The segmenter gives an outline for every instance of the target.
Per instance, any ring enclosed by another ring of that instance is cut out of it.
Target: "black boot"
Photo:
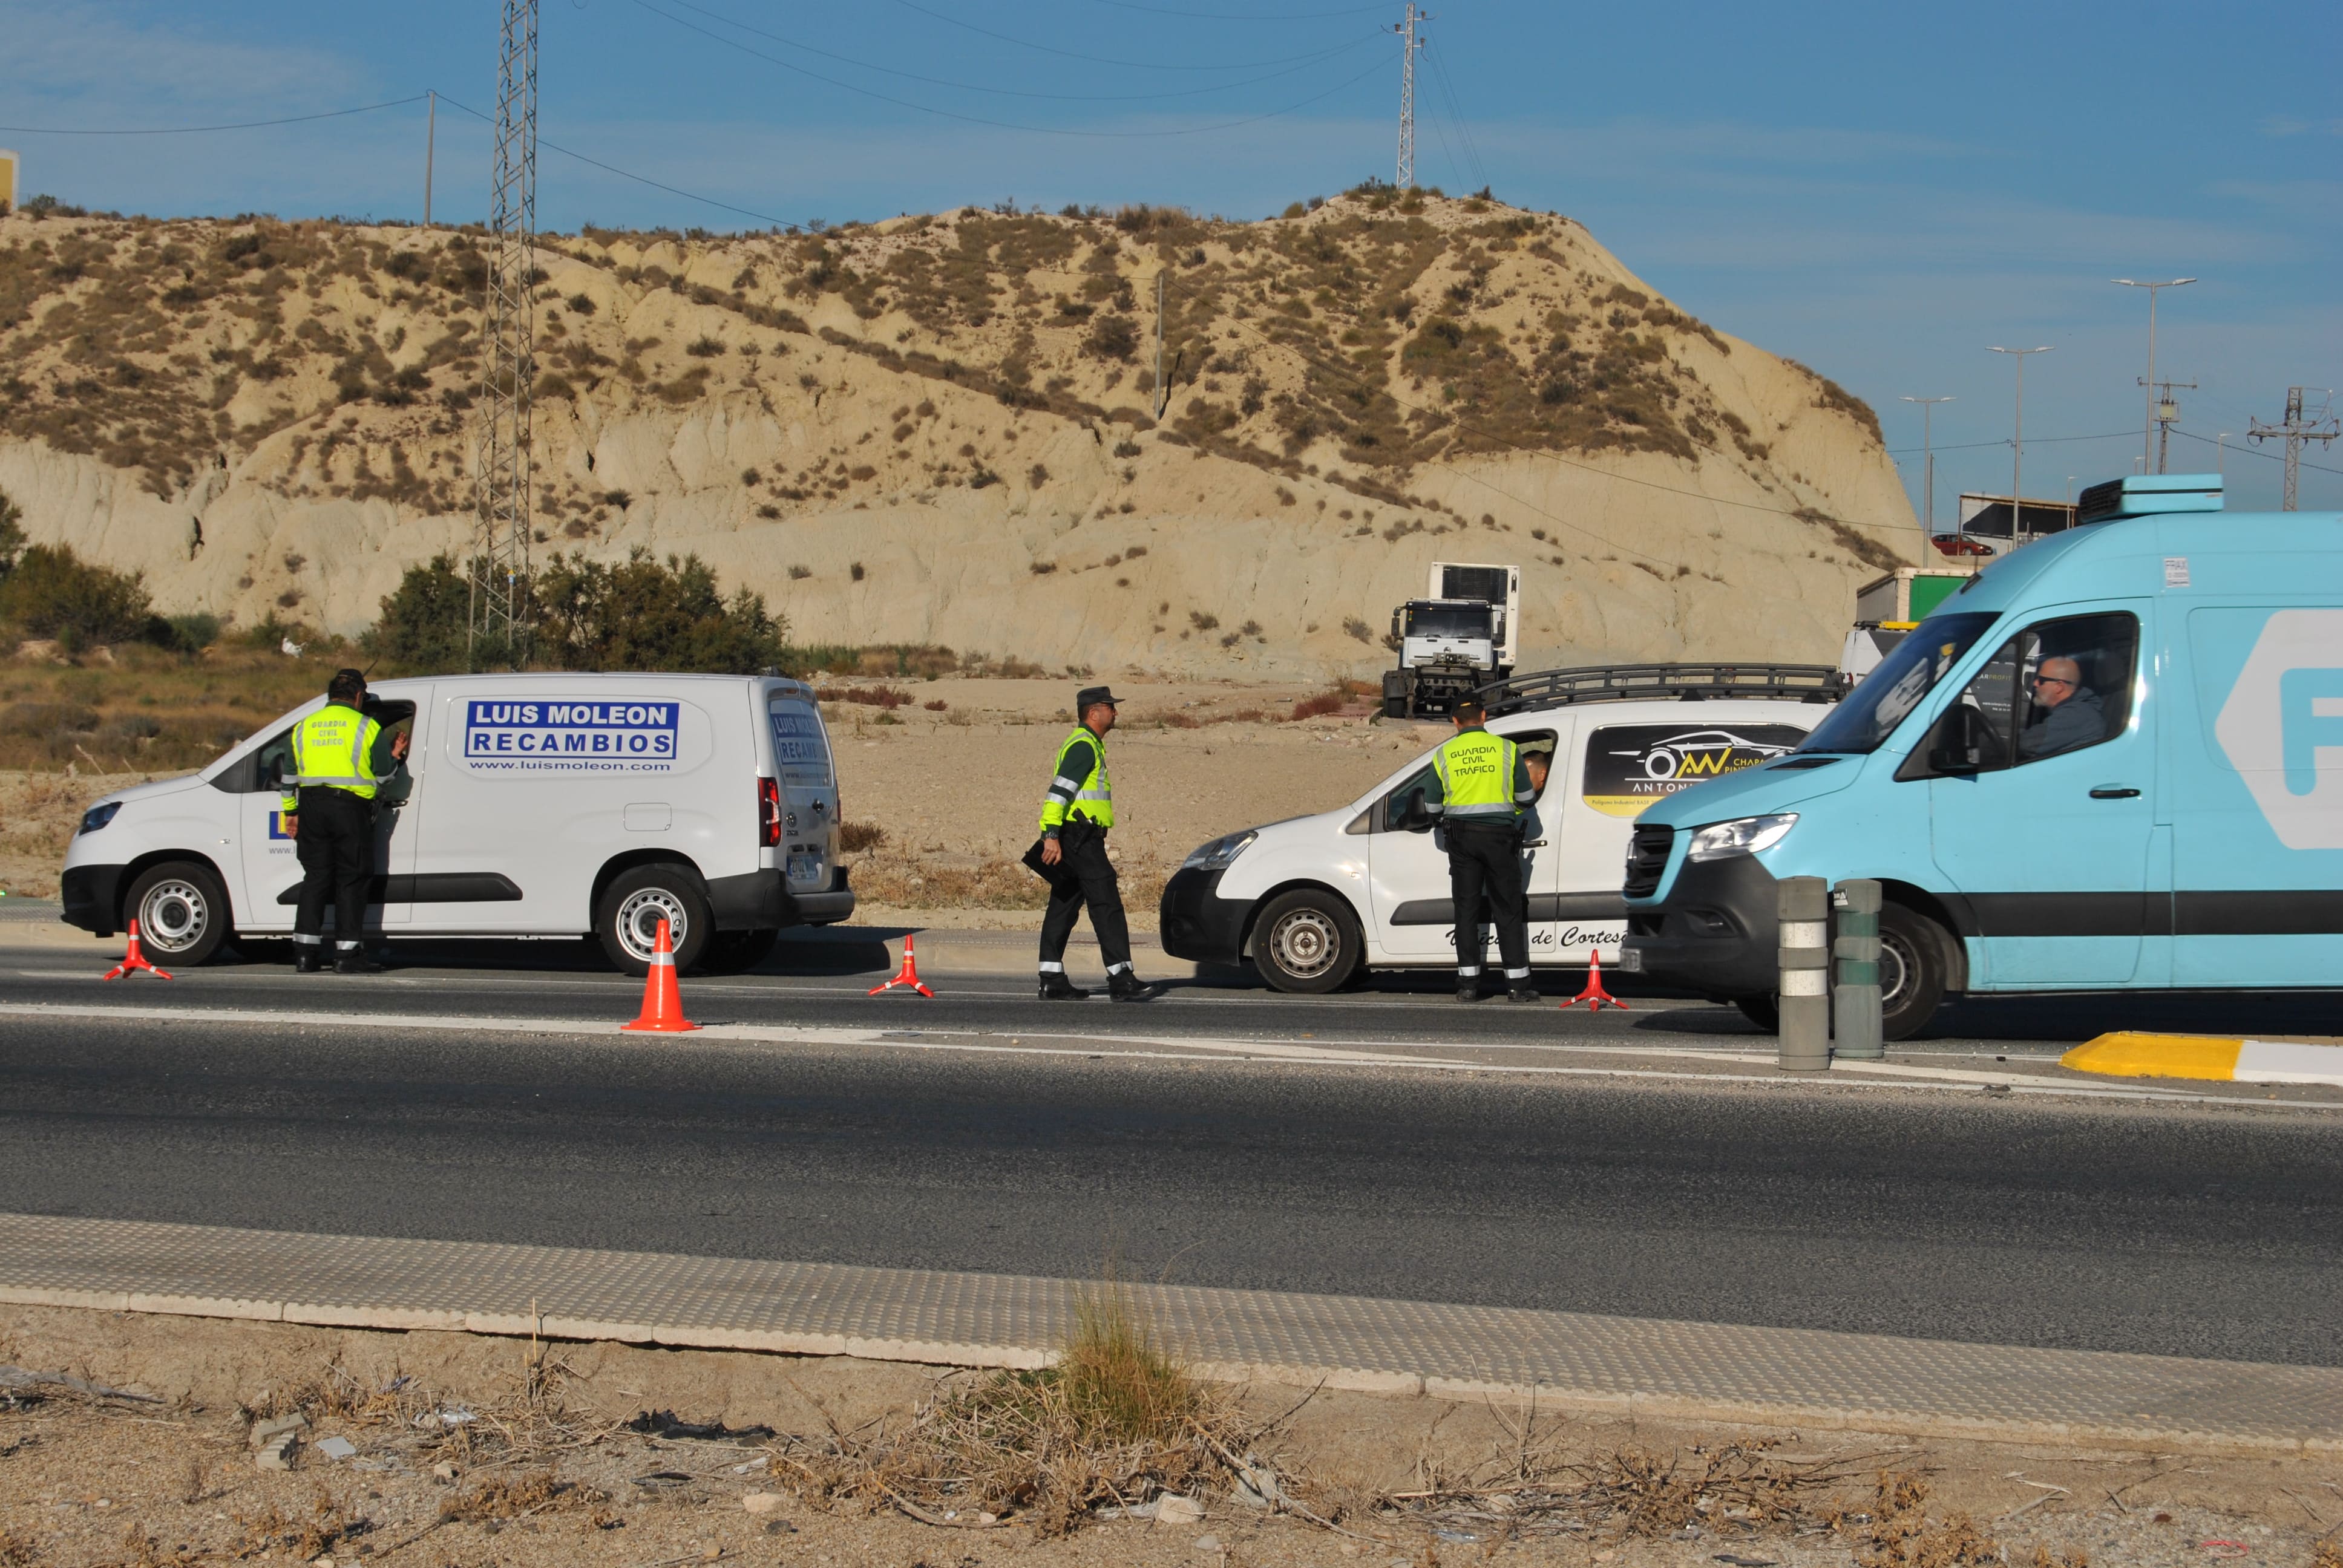
[[[326,970],[327,966],[322,950],[317,944],[304,943],[297,945],[297,954],[294,965],[297,973],[306,974],[322,972]]]
[[[1476,1003],[1482,1000],[1480,985],[1477,978],[1459,978],[1455,990],[1455,1000],[1462,1003]]]
[[[1091,994],[1091,990],[1071,984],[1062,970],[1041,972],[1039,980],[1039,1000],[1087,1000]]]
[[[1513,1003],[1535,1003],[1543,1000],[1542,994],[1526,982],[1514,982],[1508,990],[1507,1000]]]
[[[1141,981],[1131,970],[1121,970],[1109,975],[1109,993],[1111,1000],[1118,1002],[1135,1002],[1151,1000],[1162,993],[1162,986]]]
[[[381,972],[381,966],[372,961],[361,949],[348,949],[341,952],[335,966],[335,972],[341,975],[368,975]]]

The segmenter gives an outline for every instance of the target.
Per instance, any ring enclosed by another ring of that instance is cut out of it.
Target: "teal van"
[[[2226,514],[2217,476],[2139,476],[2085,490],[2075,528],[1999,558],[1923,619],[1791,754],[1671,797],[1641,816],[1628,854],[1622,969],[1732,1001],[1766,1028],[1775,1019],[1777,879],[1794,875],[1882,882],[1882,983],[1889,1039],[1916,1033],[1947,995],[2059,990],[2343,987],[2343,517],[2334,513]]]

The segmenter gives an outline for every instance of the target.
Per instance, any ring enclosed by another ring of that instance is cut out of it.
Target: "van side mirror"
[[[1965,702],[1957,702],[1941,717],[1932,734],[1927,752],[1930,769],[1939,775],[1974,774],[1986,769],[1986,751],[1991,740],[1991,730],[1980,710]]]
[[[1399,808],[1393,815],[1392,827],[1396,830],[1416,832],[1427,830],[1433,823],[1422,793],[1412,791],[1396,802]]]

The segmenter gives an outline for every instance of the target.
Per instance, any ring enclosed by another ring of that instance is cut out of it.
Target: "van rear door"
[[[809,689],[784,685],[769,689],[768,714],[774,767],[782,799],[781,864],[789,890],[796,895],[823,892],[831,890],[838,852],[839,797],[834,765],[823,720]]]

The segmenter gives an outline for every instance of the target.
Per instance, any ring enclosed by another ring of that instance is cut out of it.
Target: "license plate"
[[[788,879],[794,882],[816,879],[823,875],[824,869],[822,858],[817,855],[792,855],[788,858],[786,873]]]
[[[1643,970],[1643,954],[1640,950],[1624,949],[1619,954],[1617,966],[1623,972],[1638,973]]]

